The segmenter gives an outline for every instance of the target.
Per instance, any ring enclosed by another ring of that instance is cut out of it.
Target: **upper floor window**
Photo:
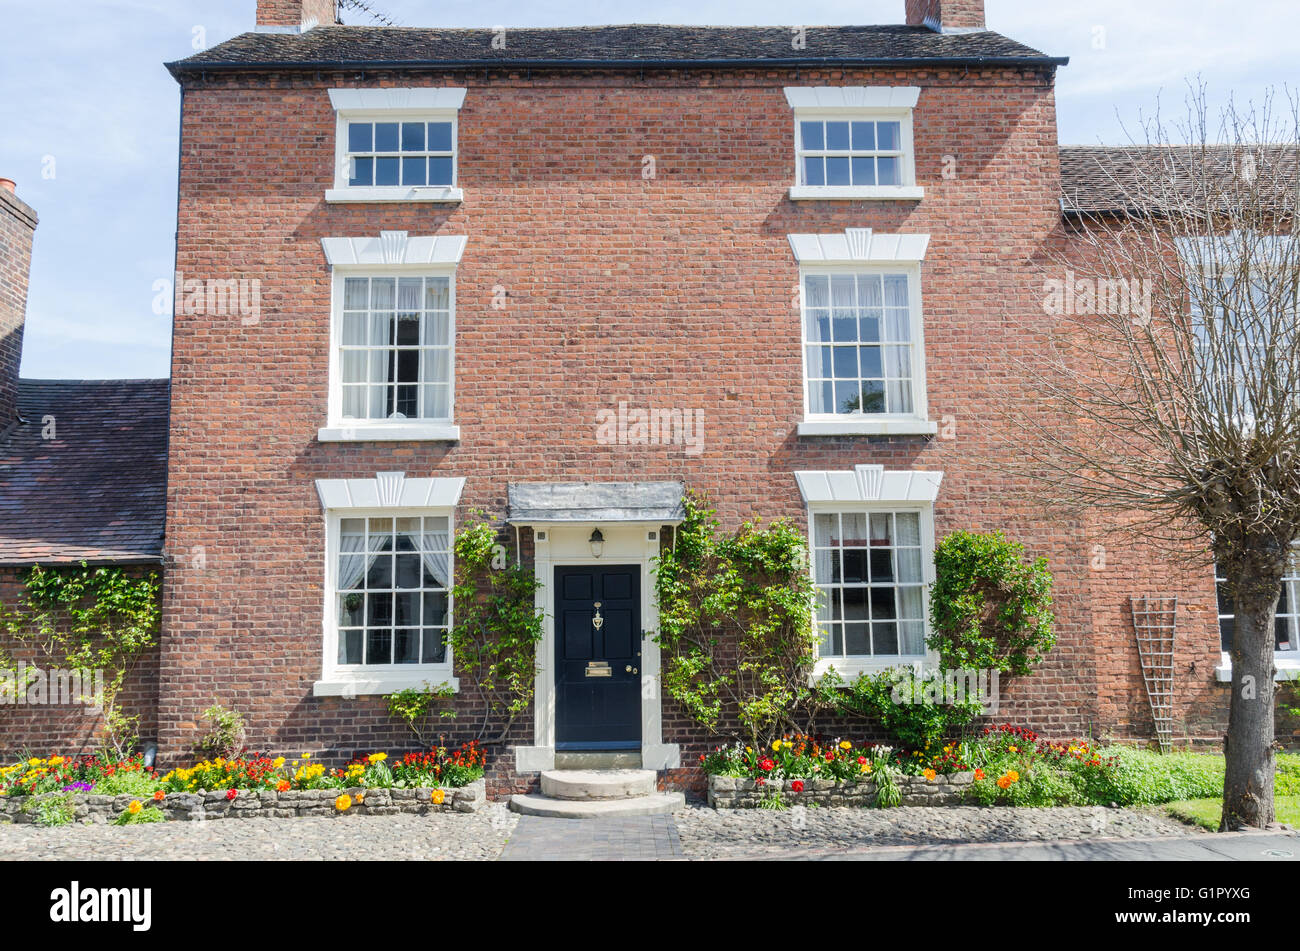
[[[918,87],[787,87],[785,93],[795,117],[795,183],[790,190],[791,199],[911,199],[923,197],[923,190],[916,186],[911,114],[919,96]]]
[[[454,425],[455,303],[454,270],[467,240],[460,236],[411,238],[404,232],[384,232],[379,239],[324,238],[325,253],[333,269],[333,294],[328,425],[319,431],[321,441],[388,441],[459,438],[459,429]]]
[[[1277,604],[1274,629],[1275,651],[1285,659],[1300,659],[1300,581],[1300,551],[1293,556],[1289,569],[1283,579],[1282,590]],[[1221,650],[1228,653],[1231,649],[1235,626],[1235,607],[1226,590],[1226,579],[1220,571],[1216,570],[1216,588],[1218,608],[1218,618],[1221,640]]]
[[[464,194],[458,186],[458,113],[467,91],[462,88],[431,88],[369,89],[332,89],[329,94],[337,116],[335,186],[326,193],[326,201],[460,201]]]
[[[799,427],[800,435],[889,434],[928,434],[938,429],[927,419],[922,316],[920,300],[920,264],[929,240],[925,235],[873,235],[869,229],[851,229],[840,235],[790,235],[790,241],[800,266],[800,298],[805,385],[805,416]]]

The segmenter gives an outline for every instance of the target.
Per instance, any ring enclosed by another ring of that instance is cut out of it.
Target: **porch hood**
[[[654,482],[509,483],[508,488],[508,522],[515,524],[578,523],[605,522],[679,524],[684,518],[684,484],[676,481]]]

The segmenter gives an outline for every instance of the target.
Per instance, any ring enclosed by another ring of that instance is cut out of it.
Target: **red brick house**
[[[1073,213],[1105,205],[1104,153],[1057,148],[1053,58],[984,28],[983,0],[907,0],[905,25],[795,28],[642,26],[494,31],[339,26],[330,0],[259,0],[256,30],[168,66],[182,89],[179,222],[166,518],[167,560],[156,730],[161,756],[180,756],[194,742],[197,712],[217,700],[242,711],[255,748],[338,756],[407,742],[381,695],[421,683],[450,684],[466,723],[482,702],[442,642],[450,618],[451,536],[472,510],[486,511],[536,570],[546,619],[533,707],[493,762],[495,787],[525,786],[567,750],[620,751],[675,783],[711,740],[657,690],[653,558],[680,516],[683,487],[706,491],[729,526],[753,515],[807,524],[821,601],[822,663],[850,673],[925,660],[926,591],[935,539],[954,529],[1001,530],[1050,560],[1056,583],[1058,646],[1038,673],[1016,685],[999,716],[1050,734],[1149,738],[1153,731],[1128,613],[1130,594],[1179,594],[1175,737],[1218,742],[1226,712],[1214,579],[1128,551],[1095,568],[1096,523],[1047,515],[1014,485],[1015,433],[981,408],[1016,379],[1016,353],[1034,342],[1008,330],[1007,314],[1042,315],[1042,280],[1031,264]]]

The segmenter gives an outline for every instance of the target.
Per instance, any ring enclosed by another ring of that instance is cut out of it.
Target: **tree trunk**
[[[1262,582],[1257,573],[1246,569],[1236,581],[1235,622],[1231,653],[1232,681],[1228,729],[1225,739],[1226,771],[1220,832],[1250,827],[1262,828],[1275,821],[1274,800],[1275,753],[1274,748],[1274,621],[1280,588]]]

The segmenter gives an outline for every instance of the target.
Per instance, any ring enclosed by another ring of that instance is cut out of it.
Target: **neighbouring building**
[[[452,535],[476,509],[485,511],[538,574],[545,617],[533,708],[490,759],[492,791],[526,788],[566,750],[623,750],[672,786],[698,782],[693,762],[713,740],[659,692],[653,560],[681,517],[684,488],[706,492],[729,527],[753,515],[807,525],[821,600],[822,664],[853,673],[922,662],[934,541],[953,529],[1002,530],[1048,560],[1055,577],[1058,645],[1038,672],[1014,684],[997,717],[1052,735],[1147,740],[1154,730],[1128,610],[1131,595],[1179,595],[1174,739],[1218,743],[1228,709],[1214,578],[1130,550],[1096,567],[1097,524],[1043,513],[1012,476],[1018,433],[989,410],[1033,343],[1008,327],[1045,320],[1037,252],[1067,238],[1070,215],[1107,208],[1106,151],[1058,147],[1052,57],[986,29],[982,0],[907,0],[905,25],[803,28],[634,26],[563,29],[415,29],[340,25],[328,0],[258,0],[257,29],[168,66],[182,90],[177,279],[167,480],[167,570],[157,671],[157,739],[163,759],[189,752],[200,710],[217,701],[243,712],[253,748],[336,758],[410,744],[382,695],[431,682],[456,688],[448,740],[465,739],[483,701],[442,640],[451,618]]]

